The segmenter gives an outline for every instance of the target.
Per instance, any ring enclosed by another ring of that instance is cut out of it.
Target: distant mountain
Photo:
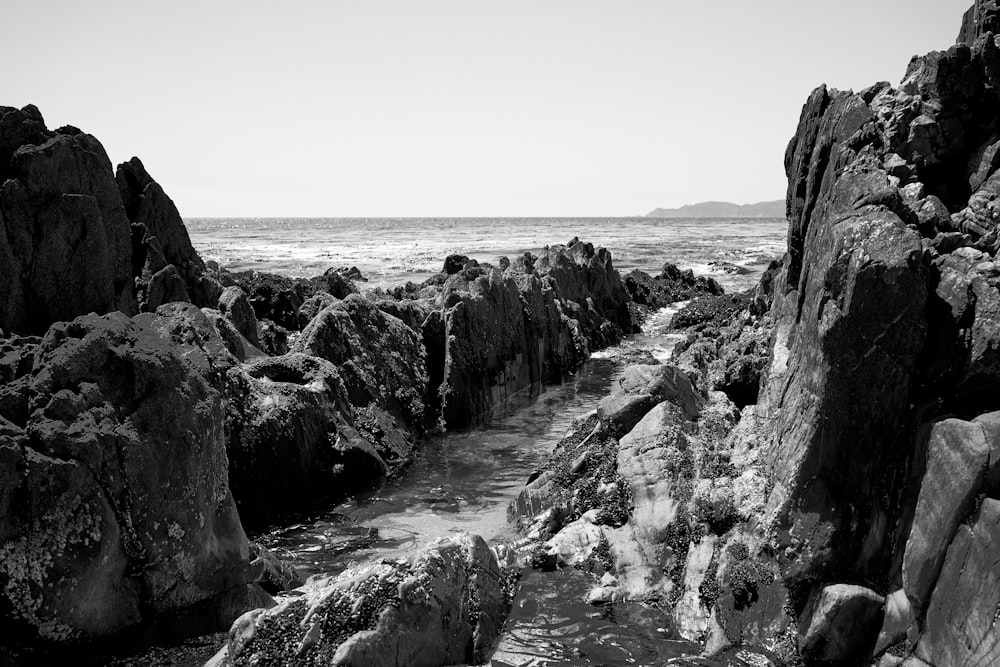
[[[785,218],[785,200],[776,200],[742,205],[726,202],[705,202],[683,206],[675,209],[658,208],[647,214],[646,217],[661,218],[726,218],[730,217],[739,218]]]

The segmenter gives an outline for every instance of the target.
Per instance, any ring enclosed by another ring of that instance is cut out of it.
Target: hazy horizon
[[[37,104],[51,129],[69,123],[99,138],[115,165],[137,154],[187,218],[588,217],[637,217],[654,210],[710,201],[756,203],[784,197],[783,154],[809,92],[821,84],[857,91],[879,80],[900,81],[910,56],[951,47],[971,0],[816,3],[789,0],[684,4],[637,0],[612,3],[589,0],[474,2],[456,0],[268,3],[260,2],[173,3],[155,8],[115,0],[98,4],[58,1],[12,4],[0,29],[0,53],[11,66],[5,73],[3,105]]]

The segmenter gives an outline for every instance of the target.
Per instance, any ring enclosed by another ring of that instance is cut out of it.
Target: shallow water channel
[[[478,533],[492,543],[513,542],[518,538],[507,522],[507,509],[530,475],[539,466],[580,415],[594,409],[621,371],[620,355],[613,351],[596,355],[561,384],[546,386],[539,395],[518,397],[495,412],[487,422],[469,431],[448,433],[429,438],[406,473],[378,489],[353,498],[310,519],[260,536],[256,539],[318,583],[352,565],[411,555],[437,538],[463,531]],[[525,569],[514,605],[492,664],[497,667],[522,666],[686,664],[703,665],[746,664],[735,658],[719,662],[695,658],[702,648],[676,638],[666,612],[639,602],[594,608],[582,599],[593,583],[591,575],[570,569],[548,574]],[[623,347],[649,349],[658,359],[667,357],[675,339],[665,332],[671,312],[662,312],[649,319],[643,333],[623,343]]]

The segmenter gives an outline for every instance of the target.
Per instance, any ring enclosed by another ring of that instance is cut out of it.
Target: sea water
[[[623,273],[636,268],[656,275],[666,261],[714,277],[728,289],[741,289],[750,286],[769,261],[784,253],[786,221],[778,219],[540,218],[227,218],[186,220],[194,246],[204,258],[214,260],[233,271],[259,270],[299,277],[315,276],[332,267],[357,267],[369,280],[367,287],[394,287],[410,281],[420,282],[441,271],[446,256],[459,253],[484,262],[495,263],[500,255],[512,259],[526,252],[537,254],[547,245],[569,242],[573,237],[610,250],[615,268]]]

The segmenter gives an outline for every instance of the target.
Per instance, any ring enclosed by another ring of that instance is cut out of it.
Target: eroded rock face
[[[767,501],[733,530],[765,531],[769,541],[750,546],[750,557],[773,568],[774,578],[756,581],[756,596],[731,615],[718,605],[737,590],[721,573],[716,618],[729,641],[762,641],[783,616],[797,627],[797,644],[807,664],[858,664],[889,648],[934,664],[947,664],[969,646],[988,655],[980,639],[969,642],[946,630],[932,640],[929,613],[951,549],[967,549],[962,524],[974,520],[977,499],[995,497],[989,479],[993,446],[987,413],[998,408],[995,391],[1000,375],[995,356],[998,317],[997,223],[994,215],[998,98],[996,88],[1000,49],[992,35],[977,33],[969,24],[973,43],[912,60],[899,87],[881,83],[857,94],[817,89],[807,102],[787,152],[789,237],[787,261],[774,282],[773,337],[757,405],[746,409],[733,437],[741,462],[764,476]],[[884,620],[880,595],[838,588],[873,583],[888,595]],[[976,589],[984,573],[967,570],[957,585]],[[974,21],[989,22],[987,2],[973,10]],[[733,623],[753,617],[763,622],[757,630]],[[829,637],[851,635],[850,651]],[[945,647],[938,653],[912,651],[933,645]]]
[[[752,294],[696,301],[680,320],[691,334],[673,360],[703,399],[692,412],[643,397],[641,391],[616,393],[601,405],[602,422],[620,427],[618,464],[602,477],[630,490],[575,516],[570,503],[546,502],[564,488],[582,489],[595,445],[583,426],[556,449],[563,455],[530,482],[514,508],[523,529],[545,541],[545,556],[598,571],[594,554],[611,553],[610,566],[640,571],[628,554],[633,544],[671,579],[660,592],[674,607],[676,626],[690,638],[703,639],[709,652],[735,645],[767,645],[780,660],[811,665],[899,664],[987,664],[996,654],[997,564],[990,555],[996,500],[1000,495],[999,401],[1000,273],[995,262],[1000,240],[997,119],[1000,115],[1000,41],[975,26],[988,25],[993,7],[984,1],[974,10],[971,43],[913,60],[898,88],[883,82],[857,94],[818,88],[804,106],[797,133],[787,149],[789,252],[769,285]],[[724,390],[743,408],[737,425],[721,416],[727,401],[712,401],[712,389]],[[614,506],[620,523],[610,527],[600,522],[601,511]],[[760,391],[733,390],[741,382]]]
[[[215,307],[223,288],[217,281],[207,275],[205,264],[194,249],[177,208],[158,183],[152,178],[138,158],[134,157],[130,161],[119,165],[115,176],[123,205],[130,221],[144,226],[148,235],[156,238],[164,261],[173,267],[183,283],[190,298],[177,300],[191,301],[199,306]],[[155,300],[153,304],[144,310],[151,311],[167,301]],[[140,247],[137,261],[143,253]]]
[[[542,257],[521,257],[504,271],[483,264],[457,270],[445,281],[439,300],[442,310],[438,327],[429,318],[423,326],[429,350],[440,348],[444,358],[444,371],[439,391],[443,421],[449,426],[464,426],[474,422],[514,392],[558,377],[584,360],[589,352],[615,343],[637,326],[630,308],[630,299],[612,265],[610,254],[604,248],[595,250],[591,244],[576,241],[568,246],[549,246]]]
[[[349,570],[323,586],[287,600],[270,610],[252,612],[237,620],[230,633],[228,658],[234,666],[272,662],[276,664],[313,664],[319,662],[348,666],[430,666],[465,663],[478,664],[487,658],[509,606],[510,573],[503,570],[481,537],[464,534],[437,542],[409,560],[386,561],[357,570]]]
[[[88,313],[155,311],[160,305],[174,301],[193,301],[203,306],[215,306],[222,289],[195,252],[175,206],[136,158],[118,167],[117,178],[98,139],[69,126],[49,131],[36,107],[30,106],[20,110],[0,106],[0,266],[7,287],[0,296],[0,327],[10,331],[40,334],[52,323]]]
[[[47,130],[37,109],[30,107],[20,110],[0,106],[0,257],[5,288],[0,299],[0,329],[42,334],[52,322],[91,312],[103,313],[116,310],[134,314],[136,308],[131,275],[132,257],[130,226],[115,185],[110,162],[101,144],[92,136],[68,127],[55,132]]]
[[[248,544],[228,485],[223,404],[219,393],[154,329],[119,314],[85,317],[52,326],[38,346],[28,384],[29,416],[22,430],[1,436],[3,486],[0,531],[0,580],[10,617],[43,639],[61,642],[103,638],[171,614],[192,612],[191,623],[209,625],[265,600],[248,577]]]

